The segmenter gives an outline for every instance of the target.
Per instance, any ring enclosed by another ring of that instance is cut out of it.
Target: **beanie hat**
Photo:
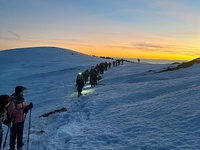
[[[15,94],[19,95],[22,91],[27,90],[27,88],[22,86],[16,86],[15,90]]]

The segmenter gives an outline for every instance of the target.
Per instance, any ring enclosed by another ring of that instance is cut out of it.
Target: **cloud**
[[[151,52],[153,53],[158,52],[162,52],[172,54],[176,54],[193,55],[199,55],[200,53],[200,52],[199,52],[195,50],[193,49],[195,48],[186,48],[182,46],[174,45],[163,45],[143,43],[134,43],[136,44],[132,44],[129,46],[122,46],[124,45],[116,46],[109,46],[107,47],[113,48],[127,50],[137,51],[139,50],[141,52]]]
[[[163,46],[150,44],[144,43],[140,43],[136,44],[133,44],[134,47],[139,48],[159,48],[157,49],[165,48]]]
[[[55,41],[69,42],[80,42],[82,40],[76,39],[49,39]]]
[[[7,31],[7,32],[13,35],[19,40],[21,39],[19,34],[16,33],[12,31],[8,30]]]
[[[157,45],[148,44],[144,43],[136,43],[138,44],[133,44],[130,46],[109,46],[109,47],[122,49],[133,50],[138,50],[149,51],[153,51],[151,52],[155,51],[158,51],[159,48],[161,52],[165,47]]]
[[[54,44],[60,44],[71,45],[78,46],[95,47],[94,45],[88,44],[82,44],[76,43],[78,44],[74,43],[67,43],[63,41],[58,42],[60,41],[54,41],[43,39],[45,40],[35,39],[22,39],[19,41],[28,42],[34,42],[39,43]],[[16,41],[18,41],[18,39],[16,38],[10,38],[4,37],[0,37],[0,40]]]
[[[5,40],[13,41],[14,40],[18,40],[16,38],[12,38],[0,37],[0,39]]]
[[[115,44],[118,43],[114,41],[106,38],[102,38],[104,39]]]
[[[200,57],[200,53],[199,49],[187,49],[182,52],[181,53],[185,55],[191,56]]]
[[[107,47],[113,48],[122,49],[135,50],[137,50],[133,48],[135,47],[130,46],[109,46]]]
[[[79,39],[71,39],[57,38],[46,38],[42,37],[44,38],[38,37],[40,38],[36,37],[32,37],[28,36],[29,37],[23,37],[28,40],[33,40],[34,41],[36,39],[40,39],[40,41],[49,42],[61,43],[72,42],[80,42],[83,40]]]

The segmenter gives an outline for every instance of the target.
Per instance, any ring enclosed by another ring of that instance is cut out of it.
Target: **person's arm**
[[[14,102],[11,102],[8,107],[8,113],[11,115],[15,116],[19,116],[23,114],[23,109],[19,109],[18,111],[15,107],[15,106]]]
[[[28,106],[27,104],[26,106],[23,110],[23,113],[27,114],[29,110],[33,108],[33,103],[31,101]],[[25,104],[26,104],[26,103],[25,102]]]

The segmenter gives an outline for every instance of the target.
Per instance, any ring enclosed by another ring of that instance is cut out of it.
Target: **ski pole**
[[[30,131],[31,119],[31,110],[30,108],[30,113],[29,122],[28,131],[28,135],[27,146],[27,150],[28,150],[29,146],[29,139]]]
[[[0,149],[1,149],[3,137],[3,130],[4,129],[0,128]]]
[[[6,144],[7,138],[10,128],[10,127],[9,125],[7,131],[6,135],[3,146],[3,150],[5,148]]]

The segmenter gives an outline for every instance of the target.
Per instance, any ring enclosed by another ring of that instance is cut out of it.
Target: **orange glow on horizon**
[[[117,48],[99,47],[72,47],[74,48],[70,48],[72,50],[89,55],[100,56],[108,57],[123,58],[133,58],[150,59],[167,60],[192,60],[198,57],[200,56],[195,56],[187,55],[176,53],[168,53],[160,51],[158,52],[148,52],[142,51],[135,49],[137,50],[125,50]],[[70,49],[68,48],[70,47],[65,47],[66,49]]]
[[[140,47],[123,46],[116,45],[113,44],[107,45],[92,44],[90,45],[86,43],[85,46],[82,42],[80,45],[76,44],[67,44],[56,42],[58,43],[48,42],[32,41],[28,41],[18,40],[20,41],[15,40],[11,42],[4,40],[6,41],[1,44],[1,49],[3,49],[4,45],[9,45],[10,49],[15,48],[30,47],[51,46],[55,47],[59,47],[72,50],[89,55],[102,56],[108,57],[123,58],[131,58],[150,59],[171,60],[191,60],[200,57],[197,52],[199,45],[190,44],[184,43],[186,44],[178,43],[180,44],[171,43],[171,45],[167,47],[156,47],[152,47],[157,44],[155,44],[138,45],[136,45]],[[165,45],[167,45],[166,42]]]

